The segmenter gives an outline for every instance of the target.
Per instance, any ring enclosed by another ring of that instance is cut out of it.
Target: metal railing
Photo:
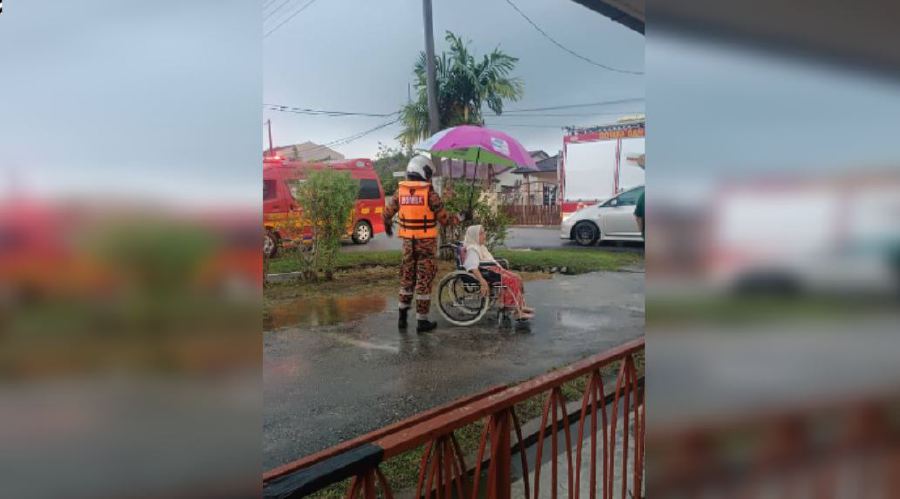
[[[675,426],[666,424],[654,425],[647,439],[647,450],[653,461],[652,473],[648,473],[648,491],[653,498],[701,497],[710,499],[787,497],[794,498],[900,498],[900,393],[884,393],[803,405],[760,412],[695,420]]]
[[[419,461],[415,497],[507,499],[514,494],[537,499],[542,493],[556,499],[561,491],[571,499],[584,495],[591,498],[643,497],[645,412],[643,383],[635,359],[645,348],[641,338],[565,367],[512,386],[499,386],[418,415],[264,473],[263,490],[266,497],[303,497],[348,478],[346,498],[394,498],[394,490],[380,465],[388,460],[417,449],[424,449]],[[483,424],[477,451],[466,456],[457,437],[459,431],[479,421]],[[524,425],[533,430],[525,433],[516,406],[537,397],[544,399],[540,417]],[[604,372],[618,364],[614,382],[604,383]],[[576,397],[571,396],[572,382],[580,380]]]

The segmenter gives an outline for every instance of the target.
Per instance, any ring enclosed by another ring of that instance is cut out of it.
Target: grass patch
[[[511,268],[518,271],[545,271],[554,268],[560,269],[565,268],[567,274],[578,274],[595,271],[616,271],[628,266],[637,264],[643,260],[639,254],[627,252],[615,252],[567,249],[515,250],[501,250],[494,252],[497,257],[509,260]],[[396,267],[400,265],[402,256],[401,250],[381,250],[383,251],[339,252],[336,261],[336,269],[341,270],[375,267]],[[292,257],[291,252],[282,257],[269,261],[268,273],[284,273],[296,271],[300,268],[298,262]],[[452,266],[450,262],[445,263]]]
[[[384,250],[380,251],[348,252],[342,251],[337,254],[336,261],[336,269],[341,270],[353,268],[359,268],[383,266],[387,267],[400,265],[402,254],[400,250]],[[287,251],[282,257],[270,260],[269,261],[268,273],[285,273],[299,270],[300,265],[294,257],[292,251]]]
[[[495,257],[508,259],[513,270],[534,271],[565,268],[567,274],[579,274],[596,271],[617,271],[625,267],[637,264],[643,259],[639,254],[627,252],[615,252],[569,249],[541,249],[539,250],[499,250],[495,252]]]

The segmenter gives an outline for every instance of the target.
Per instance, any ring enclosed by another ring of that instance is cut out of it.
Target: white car
[[[644,192],[644,185],[623,192],[598,204],[583,208],[571,214],[564,219],[560,228],[560,239],[573,240],[581,246],[590,246],[600,241],[616,240],[621,241],[634,241],[643,242],[644,238],[639,229],[634,214],[637,201]]]

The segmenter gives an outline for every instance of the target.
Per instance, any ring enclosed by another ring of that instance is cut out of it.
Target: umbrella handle
[[[474,170],[470,192],[469,201],[469,206],[467,212],[467,216],[469,220],[474,220],[473,213],[473,201],[475,186],[475,181],[477,178],[477,170],[480,158],[481,147],[476,150],[476,156],[473,170]]]
[[[473,211],[473,202],[475,186],[475,181],[477,177],[477,162],[475,165],[475,174],[474,174],[471,182],[471,186],[469,198],[468,208],[466,214],[468,220],[474,220]]]

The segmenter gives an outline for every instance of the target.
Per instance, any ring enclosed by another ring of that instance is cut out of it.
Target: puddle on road
[[[563,309],[558,311],[556,315],[558,324],[567,329],[590,330],[595,330],[607,327],[614,322],[611,316],[609,308],[603,311],[597,310],[587,311],[583,310]]]
[[[290,326],[317,326],[332,325],[361,319],[368,315],[382,312],[387,307],[387,299],[386,295],[374,293],[320,297],[304,297],[291,300],[281,301],[270,307],[264,317],[263,324],[265,330],[272,330]]]

